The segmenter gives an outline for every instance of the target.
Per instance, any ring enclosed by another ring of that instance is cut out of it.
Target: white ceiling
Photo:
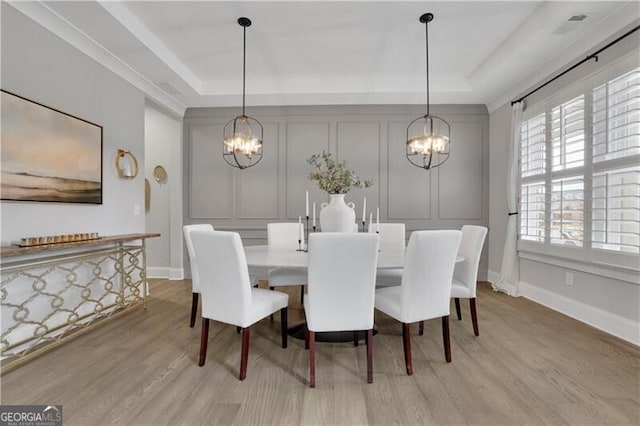
[[[145,91],[148,96],[181,115],[188,106],[235,106],[241,104],[242,74],[242,29],[237,23],[237,17],[248,16],[254,23],[247,31],[247,105],[355,104],[425,103],[425,26],[417,21],[421,13],[432,12],[436,18],[429,25],[429,47],[432,103],[462,103],[485,104],[494,109],[638,19],[640,2],[590,1],[554,2],[531,1],[401,2],[327,1],[251,2],[237,1],[217,2],[152,1],[94,2],[10,2],[17,8]],[[567,19],[576,14],[587,14],[587,20],[571,24]]]

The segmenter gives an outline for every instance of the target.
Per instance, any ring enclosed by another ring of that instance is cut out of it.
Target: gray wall
[[[520,281],[524,284],[521,289],[524,296],[532,299],[612,333],[640,343],[639,321],[640,323],[640,285],[532,260],[520,259]],[[490,223],[489,280],[495,280],[500,272],[506,227],[507,210],[504,179],[507,168],[507,151],[511,122],[511,107],[509,103],[490,113],[490,148],[491,162],[490,185]],[[637,47],[640,40],[640,36],[633,36],[600,54],[598,62],[592,61],[586,63],[527,99],[527,103],[532,104],[549,96],[572,82],[598,70]],[[565,284],[565,275],[568,271],[574,273],[574,283],[571,287]]]
[[[155,104],[148,102],[145,109],[145,159],[146,165],[145,176],[149,181],[151,189],[150,204],[150,210],[146,214],[146,231],[161,233],[160,237],[149,240],[147,246],[147,261],[149,277],[159,277],[182,278],[182,236],[181,232],[182,218],[182,120],[174,116]],[[167,179],[163,182],[157,182],[153,175],[154,168],[160,164],[167,172]]]
[[[114,167],[115,155],[118,148],[131,150],[137,157],[144,171],[144,142],[143,138],[144,110],[144,96],[140,91],[26,17],[2,1],[1,49],[2,61],[1,85],[4,89],[103,126],[103,205],[84,205],[53,203],[2,202],[0,206],[2,217],[2,243],[7,244],[25,236],[88,232],[99,232],[104,235],[138,232],[144,231],[144,212],[143,173],[133,180],[123,180],[118,178]],[[135,205],[140,209],[138,215],[134,214]]]
[[[350,191],[345,200],[356,203],[357,220],[361,221],[362,201],[366,195],[368,211],[380,206],[381,222],[405,222],[409,232],[419,229],[458,228],[465,224],[489,225],[489,137],[488,115],[485,106],[469,105],[432,105],[432,112],[448,121],[451,126],[451,156],[446,164],[429,172],[412,166],[405,158],[406,127],[411,120],[424,113],[424,107],[406,106],[355,106],[263,107],[249,108],[248,114],[261,120],[264,127],[264,156],[261,163],[250,169],[239,171],[227,165],[222,158],[221,136],[225,122],[239,113],[237,108],[206,108],[188,109],[184,119],[185,223],[211,223],[216,228],[240,231],[246,244],[265,243],[267,222],[294,221],[304,214],[304,190],[309,190],[311,202],[321,203],[329,199],[307,177],[312,167],[305,162],[312,154],[327,150],[335,154],[339,160],[347,160],[350,168],[363,178],[374,179],[374,188]],[[487,259],[483,255],[481,274],[486,277]]]

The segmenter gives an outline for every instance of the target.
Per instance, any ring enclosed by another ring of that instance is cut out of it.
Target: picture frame
[[[103,204],[103,127],[99,125],[0,88],[1,114],[2,126],[0,135],[2,140],[0,169],[2,177],[0,187],[0,199],[4,201]]]

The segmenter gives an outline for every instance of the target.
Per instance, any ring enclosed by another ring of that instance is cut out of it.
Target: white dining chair
[[[199,289],[200,287],[199,280],[195,266],[194,259],[195,257],[191,240],[190,233],[191,231],[200,230],[209,230],[213,231],[214,227],[210,224],[196,224],[192,225],[183,225],[183,233],[186,245],[190,263],[190,267],[192,278],[192,300],[190,320],[190,328],[194,327],[197,314]],[[258,285],[259,277],[255,274],[250,274],[250,281],[254,287]]]
[[[183,225],[183,233],[188,253],[192,278],[192,300],[190,322],[190,327],[194,328],[197,312],[199,295],[200,291],[200,285],[197,270],[195,267],[195,256],[191,236],[191,231],[202,230],[214,231],[213,225],[207,224],[196,224],[192,225]]]
[[[380,250],[391,250],[404,249],[406,244],[406,229],[404,223],[383,223],[377,224],[373,223],[369,223],[368,232],[372,233],[377,232],[379,227],[380,243]],[[380,288],[383,287],[396,286],[401,284],[402,275],[403,271],[402,268],[396,268],[392,269],[381,269],[377,271],[376,278],[376,287]]]
[[[477,278],[480,259],[488,228],[480,226],[464,225],[461,229],[462,235],[462,239],[460,244],[459,255],[464,256],[464,261],[456,264],[453,277],[451,295],[454,300],[458,320],[462,320],[460,305],[460,298],[469,299],[470,309],[473,328],[475,336],[479,336],[476,301]]]
[[[205,363],[208,341],[209,319],[241,327],[242,336],[241,361],[239,379],[244,380],[246,376],[250,335],[250,326],[280,309],[282,347],[287,348],[287,337],[288,297],[286,293],[251,287],[244,250],[239,233],[207,230],[190,231],[195,257],[195,266],[199,280],[202,299],[202,328],[200,352],[198,365],[202,367]]]
[[[289,222],[290,223],[269,223],[267,226],[267,232],[268,246],[270,247],[294,251],[298,249],[298,239],[301,240],[301,247],[305,247],[305,238],[302,224]],[[307,282],[307,269],[298,267],[279,267],[268,270],[268,284],[271,289],[282,286],[292,286],[299,285],[301,292],[301,302],[302,304],[304,293],[304,286]]]
[[[443,343],[446,361],[451,362],[451,355],[449,333],[449,310],[453,272],[462,233],[457,230],[434,230],[432,231],[416,231],[411,234],[406,253],[401,286],[387,287],[376,290],[375,301],[375,308],[402,323],[402,331],[406,370],[408,375],[413,375],[410,339],[410,324],[435,318],[442,318]]]
[[[310,352],[310,387],[315,387],[315,332],[355,331],[365,331],[367,350],[367,383],[373,383],[373,335],[375,274],[378,254],[379,238],[376,234],[358,233],[316,233],[309,237],[309,269],[308,291],[304,300],[304,307],[307,324],[306,342]]]

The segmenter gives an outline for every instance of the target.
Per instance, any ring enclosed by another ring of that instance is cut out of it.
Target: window
[[[520,132],[521,148],[521,173],[523,177],[542,175],[545,173],[546,164],[545,153],[546,138],[545,135],[545,115],[542,114],[526,122],[522,123]]]
[[[571,177],[573,178],[558,179],[552,180],[551,206],[550,237],[552,244],[561,244],[573,246],[583,246],[584,216],[584,183],[582,177]]]
[[[638,253],[640,244],[640,223],[639,219],[640,203],[640,170],[636,167],[606,172],[595,173],[593,180],[593,204],[592,209],[593,239],[593,247],[601,249],[613,250],[623,252]]]
[[[545,237],[545,186],[542,181],[541,183],[524,184],[521,189],[521,205],[520,209],[521,215],[521,239],[543,242]]]
[[[525,118],[520,127],[520,249],[579,260],[638,269],[638,255],[640,251],[640,69],[636,64],[634,69],[630,65],[623,71],[600,73],[575,84],[537,106]]]
[[[629,157],[640,154],[640,67],[594,89],[593,96],[593,162],[597,163],[618,158]]]
[[[551,121],[552,143],[553,154],[552,169],[554,171],[564,170],[584,166],[584,96],[580,96],[552,109]]]

